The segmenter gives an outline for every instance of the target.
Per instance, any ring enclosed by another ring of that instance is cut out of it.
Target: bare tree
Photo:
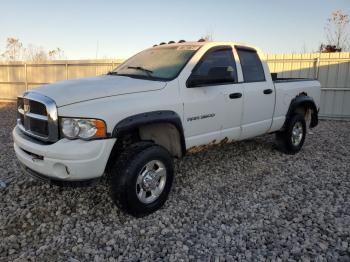
[[[13,61],[24,60],[34,62],[36,63],[48,60],[55,60],[64,58],[64,54],[63,50],[57,47],[57,48],[47,51],[42,47],[30,44],[25,48],[24,48],[22,43],[17,38],[9,37],[7,39],[6,50],[1,56],[4,60],[9,61]]]
[[[29,44],[27,48],[25,48],[24,55],[24,59],[27,61],[35,62],[35,63],[44,61],[48,60],[48,56],[47,52],[42,48],[44,47],[38,47],[34,45],[30,44]]]
[[[54,50],[49,50],[48,53],[49,59],[52,60],[63,59],[64,57],[64,51],[61,49],[57,47],[58,48],[52,49]]]
[[[1,57],[8,61],[11,61],[20,60],[23,50],[23,44],[17,38],[9,37],[6,41],[6,50],[5,52],[1,54]]]
[[[207,33],[201,36],[200,39],[202,39],[206,41],[213,41],[213,34],[209,32],[207,32]]]
[[[304,43],[301,50],[302,53],[308,53],[308,49],[305,42]]]
[[[323,45],[321,45],[321,49],[324,49],[324,51],[330,50],[337,51],[343,51],[348,47],[349,27],[348,29],[349,23],[349,15],[345,14],[340,10],[337,10],[332,13],[330,18],[327,19],[327,22],[325,27],[325,31],[327,42],[327,44]]]

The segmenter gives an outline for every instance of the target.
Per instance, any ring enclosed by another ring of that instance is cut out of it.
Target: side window
[[[190,78],[194,82],[197,84],[193,86],[217,85],[237,82],[237,75],[236,66],[231,47],[224,47],[219,49],[215,49],[205,54],[202,59],[197,65],[194,69]]]
[[[243,73],[244,81],[247,82],[254,82],[265,81],[265,76],[263,67],[259,57],[255,50],[237,49],[237,51],[240,61]]]

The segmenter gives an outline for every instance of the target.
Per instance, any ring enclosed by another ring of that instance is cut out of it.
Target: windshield
[[[189,60],[200,47],[195,45],[182,45],[178,46],[168,46],[148,49],[139,53],[132,57],[112,71],[110,74],[122,75],[134,77],[138,77],[153,80],[171,80],[177,76]]]

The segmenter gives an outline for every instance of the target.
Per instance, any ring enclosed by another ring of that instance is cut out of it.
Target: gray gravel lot
[[[269,135],[212,149],[208,151],[188,156],[176,163],[176,175],[172,192],[165,206],[159,211],[145,218],[136,219],[120,212],[112,203],[108,195],[108,188],[105,180],[95,187],[81,188],[57,188],[32,179],[21,173],[12,148],[11,130],[15,123],[15,105],[0,104],[0,180],[6,183],[6,188],[0,188],[0,261],[64,261],[171,260],[192,260],[284,261],[350,261],[350,122],[332,121],[321,121],[320,125],[308,135],[302,152],[293,156],[284,155],[274,149],[274,136]]]

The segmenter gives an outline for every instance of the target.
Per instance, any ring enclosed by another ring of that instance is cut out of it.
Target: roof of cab
[[[186,46],[184,45],[201,46],[207,45],[211,46],[222,45],[227,45],[242,46],[254,49],[258,51],[259,52],[261,52],[260,49],[255,46],[249,44],[236,42],[232,42],[214,41],[201,41],[203,42],[195,41],[192,41],[188,42],[180,42],[182,43],[177,42],[168,44],[170,43],[159,44],[152,47],[155,48],[171,46]]]
[[[160,48],[181,46],[191,45],[192,46],[206,46],[209,48],[214,47],[220,45],[230,45],[235,46],[246,47],[255,50],[258,54],[261,60],[264,61],[266,60],[266,56],[262,50],[256,46],[245,43],[233,42],[207,41],[192,41],[188,42],[184,41],[184,42],[167,43],[163,42],[163,44],[154,45],[152,48]]]

